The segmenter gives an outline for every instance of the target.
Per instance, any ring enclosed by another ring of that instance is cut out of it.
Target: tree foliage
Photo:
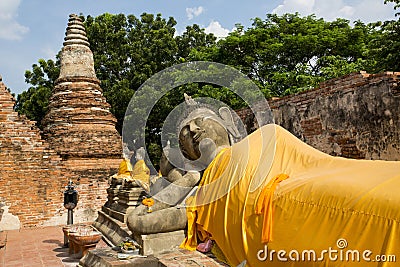
[[[94,55],[95,67],[97,76],[100,80],[106,99],[111,105],[111,111],[117,117],[118,123],[118,128],[121,129],[125,111],[130,99],[143,82],[144,82],[155,73],[172,65],[176,62],[175,57],[178,50],[174,35],[176,22],[173,18],[165,19],[159,14],[155,16],[151,14],[142,14],[140,18],[130,15],[126,16],[122,14],[114,15],[106,13],[97,17],[87,16],[85,23],[86,27],[91,49]]]
[[[397,71],[400,69],[400,55],[398,51],[400,51],[400,12],[397,12],[398,20],[393,20],[382,22],[377,22],[372,24],[377,30],[379,34],[375,35],[371,40],[369,56],[375,60],[375,64],[373,67],[373,71],[376,72],[386,71],[390,70]],[[385,3],[394,3],[394,10],[400,9],[400,0],[385,0]]]
[[[384,2],[385,4],[389,3],[393,3],[395,4],[394,7],[395,10],[400,9],[400,0],[385,0]],[[398,12],[394,14],[397,16],[400,15],[400,12]]]
[[[313,15],[301,18],[298,13],[279,16],[275,14],[268,14],[265,20],[258,18],[254,19],[253,26],[246,31],[240,28],[218,43],[219,47],[217,61],[234,66],[256,81],[266,94],[278,96],[296,92],[316,86],[320,81],[358,70],[368,64],[365,55],[371,32],[371,28],[360,22],[356,22],[354,27],[349,26],[349,21],[342,19],[338,19],[332,22],[328,22],[317,18]]]
[[[38,64],[34,64],[32,67],[32,71],[27,70],[25,73],[25,79],[26,83],[33,85],[27,90],[18,95],[15,109],[19,112],[26,115],[29,119],[37,121],[37,125],[41,128],[41,121],[46,114],[50,96],[55,82],[59,75],[59,59],[58,61],[39,59]]]
[[[205,33],[205,29],[196,24],[186,27],[186,31],[181,35],[176,37],[178,48],[178,52],[177,56],[178,56],[180,62],[188,60],[194,60],[193,54],[200,53],[211,54],[212,48],[214,50],[217,38],[214,35]],[[206,61],[205,57],[202,59]]]

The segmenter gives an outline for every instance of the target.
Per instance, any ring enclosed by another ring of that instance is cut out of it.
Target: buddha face
[[[191,160],[195,160],[199,159],[201,155],[199,147],[201,141],[207,138],[214,142],[215,145],[213,149],[224,146],[230,146],[229,137],[227,131],[220,123],[210,117],[198,117],[186,123],[186,124],[181,130],[179,136],[180,149],[185,157]]]

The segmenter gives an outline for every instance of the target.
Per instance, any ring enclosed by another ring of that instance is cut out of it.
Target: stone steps
[[[130,237],[132,235],[131,231],[127,228],[126,224],[113,218],[107,214],[103,211],[98,211],[98,217],[93,224],[96,229],[102,233],[108,243],[113,246],[116,246],[122,242],[126,237]]]

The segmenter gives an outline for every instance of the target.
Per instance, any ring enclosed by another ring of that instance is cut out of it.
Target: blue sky
[[[314,14],[327,20],[333,20],[339,17],[348,19],[352,21],[359,19],[365,22],[382,21],[394,19],[393,5],[384,5],[382,0],[246,0],[154,0],[0,0],[0,74],[5,84],[16,94],[20,93],[29,87],[24,80],[25,70],[30,70],[32,65],[40,59],[54,59],[62,45],[69,14],[71,13],[95,16],[108,12],[114,14],[122,13],[140,16],[143,12],[152,13],[160,13],[167,18],[172,15],[178,22],[176,29],[178,34],[184,31],[186,25],[198,24],[205,28],[207,32],[212,32],[221,37],[226,36],[234,27],[235,23],[240,23],[246,27],[251,26],[251,19],[256,17],[265,18],[266,13],[276,13],[281,14],[298,12],[302,15]]]

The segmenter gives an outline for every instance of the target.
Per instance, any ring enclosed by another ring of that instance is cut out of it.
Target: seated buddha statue
[[[134,152],[130,151],[129,150],[126,143],[124,143],[123,146],[123,154],[122,152],[123,159],[119,165],[118,172],[110,177],[109,179],[109,183],[113,186],[121,185],[125,179],[127,179],[130,177],[133,170],[132,164],[131,164],[130,160]]]
[[[134,186],[139,186],[143,188],[146,192],[149,192],[150,188],[150,170],[147,166],[144,159],[145,155],[145,151],[144,148],[139,148],[136,153],[135,160],[136,158],[136,162],[135,164],[129,173],[130,174],[129,176],[124,178],[125,180],[124,184],[125,183],[130,183]]]
[[[118,168],[118,172],[110,177],[110,182],[112,186],[121,185],[127,187],[142,187],[145,191],[149,191],[149,185],[150,171],[146,164],[144,159],[145,155],[145,151],[144,148],[140,148],[136,151],[135,156],[136,161],[133,167],[131,163],[131,158],[134,153],[128,149],[124,143],[123,154],[123,159]]]

